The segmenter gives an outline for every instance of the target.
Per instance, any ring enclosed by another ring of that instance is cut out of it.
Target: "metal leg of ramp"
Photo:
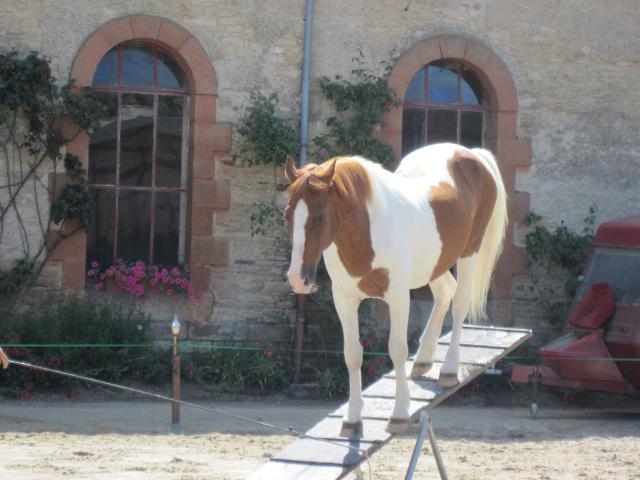
[[[424,410],[420,412],[420,429],[405,478],[405,480],[411,480],[413,477],[419,456],[426,436],[428,435],[435,461],[437,465],[441,480],[448,480],[444,464],[436,440],[431,424],[430,418]]]

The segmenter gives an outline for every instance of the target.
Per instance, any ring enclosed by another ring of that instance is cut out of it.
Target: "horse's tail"
[[[477,263],[470,289],[470,305],[469,318],[473,322],[486,318],[485,309],[493,271],[498,257],[502,250],[502,246],[508,221],[507,200],[505,189],[499,169],[493,154],[487,150],[480,149],[471,150],[480,157],[489,168],[495,180],[497,191],[496,201],[479,250]]]

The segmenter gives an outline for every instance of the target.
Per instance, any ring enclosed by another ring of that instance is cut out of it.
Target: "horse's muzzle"
[[[316,266],[303,265],[300,270],[299,274],[296,275],[295,270],[290,269],[287,275],[290,284],[294,292],[298,294],[309,294],[315,292],[317,289],[315,282],[317,273]]]
[[[301,276],[304,281],[304,286],[311,286],[315,283],[317,274],[317,270],[315,265],[311,266],[303,265],[301,271]]]

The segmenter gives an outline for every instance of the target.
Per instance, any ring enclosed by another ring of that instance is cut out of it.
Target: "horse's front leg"
[[[344,343],[344,356],[349,376],[349,393],[348,410],[344,417],[340,436],[350,437],[360,435],[362,431],[362,414],[363,402],[361,380],[361,368],[363,360],[363,349],[359,339],[358,310],[360,299],[347,295],[334,287],[333,291],[334,303],[342,326]]]
[[[396,377],[396,388],[394,409],[386,429],[390,433],[399,433],[405,431],[408,427],[410,419],[409,411],[410,399],[407,377],[405,369],[405,365],[408,356],[407,333],[410,300],[409,295],[409,289],[388,296],[387,301],[390,312],[390,324],[389,353],[394,366]]]

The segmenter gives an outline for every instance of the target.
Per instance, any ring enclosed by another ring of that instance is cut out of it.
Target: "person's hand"
[[[3,369],[7,369],[9,365],[9,359],[8,357],[0,347],[0,362],[2,365]]]

